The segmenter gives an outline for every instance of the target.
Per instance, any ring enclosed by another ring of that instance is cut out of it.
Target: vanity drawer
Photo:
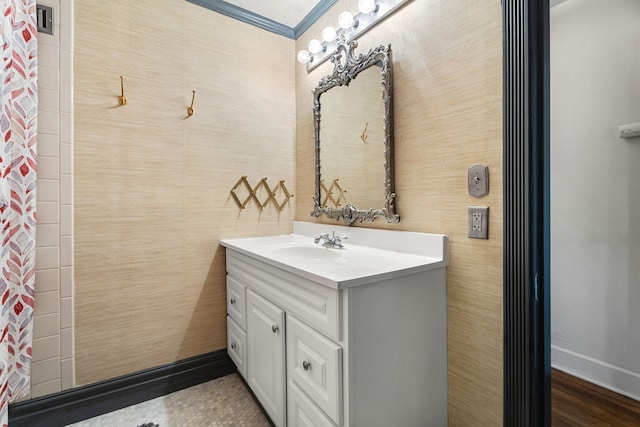
[[[336,427],[335,425],[305,394],[293,381],[288,381],[287,396],[288,400],[287,405],[287,415],[288,427]]]
[[[226,282],[227,284],[227,314],[233,318],[242,329],[246,329],[246,287],[231,277],[227,276]]]
[[[341,339],[341,311],[339,299],[339,291],[303,278],[265,263],[259,262],[243,254],[232,251],[227,251],[226,264],[228,274],[227,279],[231,278],[237,283],[260,294],[271,301],[277,301],[279,306],[287,312],[295,315],[319,331],[337,341]]]
[[[342,416],[342,348],[306,325],[295,317],[287,315],[287,370],[290,380],[294,381],[310,398],[320,408],[337,424],[341,424]]]
[[[246,379],[246,349],[247,347],[246,334],[234,320],[229,316],[227,316],[227,351],[230,357],[235,364],[242,377]]]

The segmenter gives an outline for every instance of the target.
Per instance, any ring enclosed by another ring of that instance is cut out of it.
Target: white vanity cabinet
[[[379,274],[371,274],[371,267],[357,265],[359,272],[345,280],[333,275],[304,268],[295,261],[289,262],[252,248],[245,239],[226,240],[227,280],[228,334],[232,343],[245,340],[242,353],[228,346],[229,354],[276,427],[414,427],[447,425],[446,258],[446,237],[441,236],[443,248],[440,258],[426,259],[407,268],[411,255],[401,253],[400,261],[388,260],[403,269]],[[379,266],[383,262],[375,257],[375,252],[367,252],[371,265]],[[334,262],[335,271],[353,259],[344,257]],[[318,257],[311,265],[323,264]],[[351,256],[359,249],[354,247]]]

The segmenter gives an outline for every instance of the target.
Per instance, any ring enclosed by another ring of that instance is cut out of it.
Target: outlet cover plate
[[[488,216],[489,208],[486,206],[468,206],[468,238],[488,239]]]

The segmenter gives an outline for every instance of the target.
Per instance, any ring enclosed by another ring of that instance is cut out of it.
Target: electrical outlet
[[[468,206],[468,238],[488,239],[488,214],[489,208],[485,206]]]

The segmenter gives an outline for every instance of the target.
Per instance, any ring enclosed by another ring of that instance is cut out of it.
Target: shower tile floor
[[[161,427],[216,427],[220,426],[229,427],[271,427],[270,423],[263,414],[238,374],[233,374],[151,400],[70,425],[74,427],[153,427],[157,425]]]

